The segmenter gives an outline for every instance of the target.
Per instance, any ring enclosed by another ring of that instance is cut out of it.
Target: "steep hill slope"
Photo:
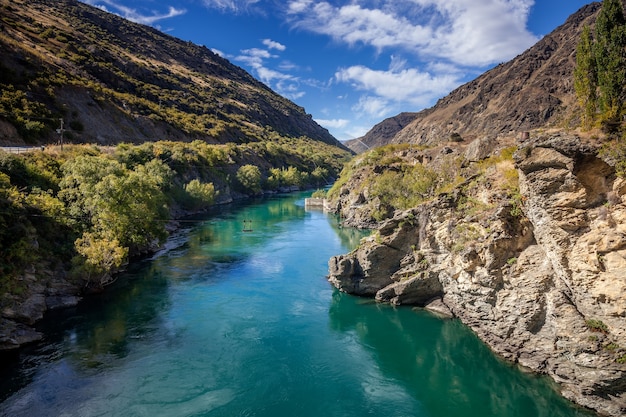
[[[345,142],[346,146],[358,153],[363,152],[370,148],[387,144],[391,140],[403,129],[414,120],[420,114],[413,112],[404,112],[392,117],[388,118],[377,124],[364,136]]]
[[[258,141],[277,133],[282,136],[298,137],[303,136],[341,146],[328,131],[320,126],[300,107],[275,93],[248,73],[204,47],[177,39],[149,27],[133,23],[75,0],[0,0],[0,52],[2,59],[0,66],[0,84],[3,94],[0,104],[0,143],[49,143],[61,139],[57,131],[63,118],[66,141],[106,144],[155,140],[173,140],[188,141],[198,139],[213,143]]]
[[[556,127],[562,128],[577,124],[572,74],[575,63],[575,51],[582,28],[593,23],[601,4],[590,3],[568,18],[566,22],[525,52],[507,63],[501,64],[472,81],[458,88],[442,99],[433,107],[419,112],[413,121],[388,140],[375,128],[360,140],[370,147],[391,143],[432,144],[447,140],[453,137],[467,141],[480,137],[515,136],[521,132],[539,128]]]

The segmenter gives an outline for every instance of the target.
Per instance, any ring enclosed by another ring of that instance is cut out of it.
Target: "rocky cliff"
[[[626,180],[617,176],[611,162],[600,159],[597,147],[583,141],[576,135],[555,133],[538,135],[519,145],[512,163],[519,177],[519,193],[516,199],[507,198],[499,185],[504,167],[496,165],[468,179],[458,187],[412,209],[398,212],[352,253],[332,258],[329,263],[329,281],[342,291],[396,304],[418,305],[458,318],[472,329],[499,355],[534,371],[547,374],[559,383],[564,396],[603,415],[624,416],[626,408]],[[350,219],[360,206],[353,182],[344,186],[338,206],[344,210],[344,217]],[[476,156],[472,147],[454,150],[464,157],[466,166]],[[512,145],[508,143],[494,143],[494,147]]]

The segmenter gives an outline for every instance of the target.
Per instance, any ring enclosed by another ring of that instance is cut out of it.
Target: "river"
[[[289,194],[219,209],[173,236],[163,251],[131,267],[106,294],[89,298],[74,309],[50,314],[40,326],[45,335],[44,343],[22,350],[0,373],[0,416],[207,416],[335,416],[434,417],[591,416],[561,398],[547,379],[528,374],[496,358],[477,337],[457,320],[441,320],[424,311],[407,307],[399,308],[339,293],[325,279],[329,257],[352,250],[364,233],[338,226],[335,218],[322,212],[305,210],[303,194]]]

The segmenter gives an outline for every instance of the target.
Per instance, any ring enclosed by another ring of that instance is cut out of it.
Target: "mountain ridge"
[[[242,69],[202,46],[178,39],[148,26],[135,23],[75,0],[52,0],[13,1],[3,0],[0,4],[0,47],[3,57],[0,85],[26,102],[29,109],[0,105],[0,142],[7,144],[26,143],[51,143],[58,139],[59,119],[64,118],[68,141],[107,144],[161,140],[193,141],[197,139],[212,143],[264,141],[274,134],[292,137],[305,136],[338,146],[343,147],[326,129],[318,125],[303,108],[276,93]]]
[[[576,45],[583,27],[593,23],[602,3],[595,2],[584,6],[568,18],[565,22],[524,52],[506,63],[500,64],[471,81],[460,86],[438,101],[434,106],[416,113],[413,121],[402,127],[389,139],[379,134],[376,127],[362,137],[345,143],[355,151],[363,151],[359,142],[369,147],[403,143],[430,145],[451,139],[470,141],[480,137],[517,136],[522,132],[542,128],[575,128],[578,118],[573,83]],[[385,124],[397,117],[397,115],[378,124]]]

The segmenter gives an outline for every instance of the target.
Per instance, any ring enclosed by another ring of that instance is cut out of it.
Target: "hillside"
[[[384,145],[390,142],[395,136],[399,132],[418,117],[418,113],[412,112],[404,112],[392,117],[388,118],[377,124],[364,136],[359,138],[350,140],[345,142],[346,146],[358,153],[363,152],[370,148]]]
[[[461,86],[439,101],[432,107],[416,114],[413,121],[399,130],[391,137],[380,130],[378,125],[359,140],[371,147],[392,143],[433,144],[455,137],[468,141],[481,137],[517,136],[520,132],[549,127],[564,128],[578,125],[572,75],[575,62],[575,51],[583,26],[592,24],[602,4],[590,3],[568,18],[566,22],[526,51],[509,62],[498,65],[472,81]],[[395,122],[397,116],[381,123],[397,126]],[[353,150],[362,150],[349,143]]]
[[[60,141],[58,132],[63,118],[64,142],[108,144],[161,140],[182,141],[202,140],[211,143],[262,141],[275,133],[288,137],[305,137],[342,147],[327,130],[318,125],[304,109],[272,91],[245,71],[212,52],[208,48],[174,38],[150,27],[134,23],[75,0],[0,0],[0,84],[3,94],[0,104],[0,144],[46,144]]]

